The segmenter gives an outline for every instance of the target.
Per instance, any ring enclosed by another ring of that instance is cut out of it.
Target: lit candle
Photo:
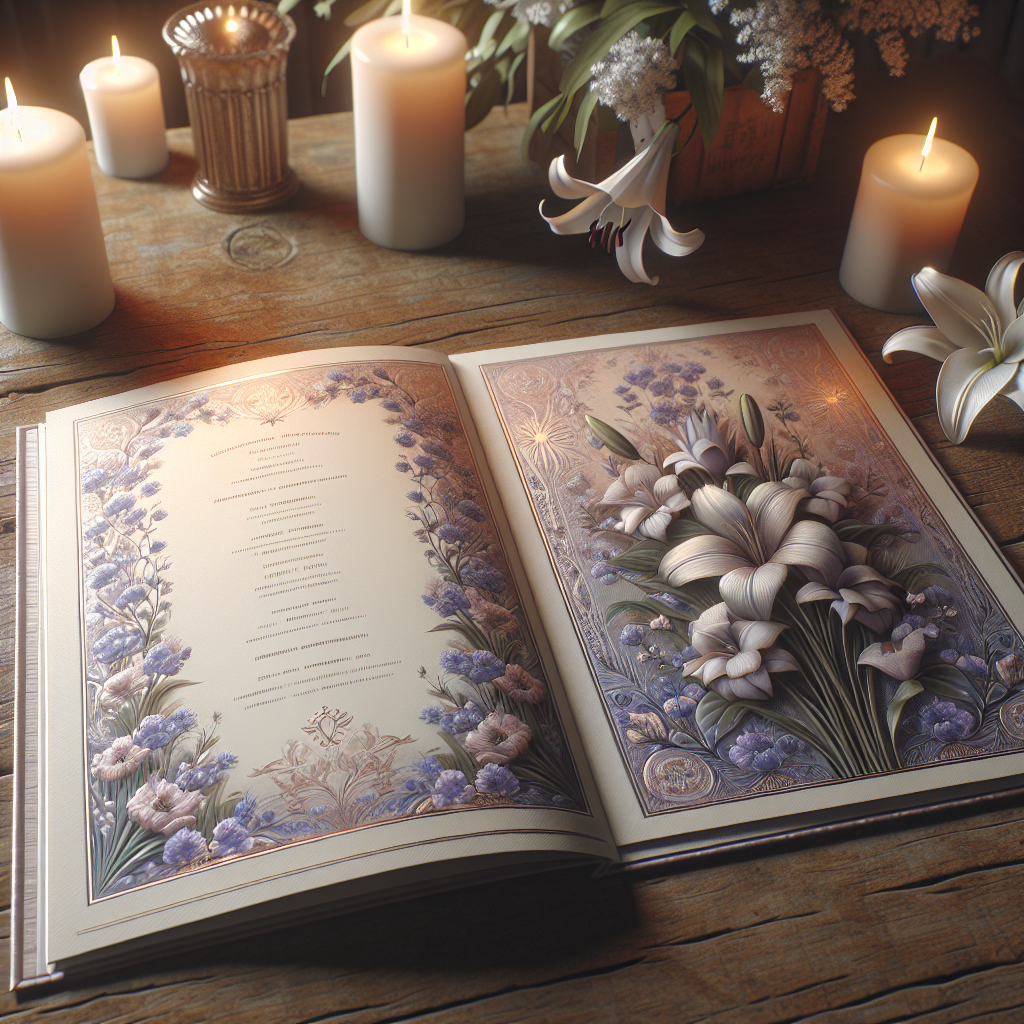
[[[872,144],[865,157],[860,184],[840,270],[840,283],[853,298],[867,306],[891,312],[917,312],[921,308],[911,285],[910,276],[926,266],[946,272],[979,174],[977,162],[964,149],[946,140],[934,138],[935,119],[923,144],[921,135],[897,135]]]
[[[115,301],[94,186],[88,160],[84,130],[77,121],[64,113],[40,107],[18,107],[9,80],[5,80],[9,106],[0,112],[0,322],[14,333],[41,339],[63,337],[89,329],[104,320],[112,311]]]
[[[360,232],[377,245],[400,250],[422,250],[439,246],[458,235],[464,224],[464,116],[466,38],[448,23],[410,14],[406,5],[402,15],[380,19],[363,26],[353,35],[351,51],[357,194]]]
[[[80,73],[80,81],[86,103],[98,166],[105,174],[127,178],[146,178],[166,168],[169,159],[166,143],[164,114],[158,73],[154,64],[141,58],[121,55],[116,36],[112,36],[112,56],[91,61]]]

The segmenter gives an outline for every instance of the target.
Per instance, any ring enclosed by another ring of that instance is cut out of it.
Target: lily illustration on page
[[[549,182],[555,194],[564,199],[583,199],[575,208],[560,216],[547,217],[540,203],[541,215],[555,233],[564,235],[590,232],[592,243],[602,244],[610,251],[614,249],[619,268],[631,282],[657,285],[659,278],[648,276],[643,263],[643,246],[649,230],[652,241],[666,254],[685,257],[704,242],[704,233],[697,229],[685,233],[675,232],[665,214],[668,172],[680,126],[671,121],[664,121],[648,143],[623,167],[597,185],[574,178],[566,171],[564,157],[556,158],[549,167]]]
[[[1004,255],[989,272],[984,291],[927,267],[912,276],[913,286],[935,326],[914,326],[897,332],[886,341],[881,354],[890,363],[895,352],[910,352],[943,361],[936,384],[936,402],[939,421],[948,439],[956,445],[964,441],[977,414],[998,394],[1004,394],[1024,410],[1024,301],[1015,307],[1014,291],[1018,270],[1024,261],[1024,252],[1016,251]]]

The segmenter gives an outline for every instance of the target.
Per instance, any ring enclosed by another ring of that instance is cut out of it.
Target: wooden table
[[[935,363],[919,360],[886,367],[877,353],[891,331],[924,318],[890,316],[859,307],[838,286],[837,273],[864,149],[880,136],[924,127],[937,111],[941,133],[975,152],[984,170],[951,271],[980,285],[997,256],[1024,246],[1022,126],[1024,107],[987,69],[950,59],[917,68],[906,80],[861,81],[861,97],[846,114],[830,117],[816,182],[803,189],[756,194],[675,212],[674,224],[707,232],[705,247],[687,259],[649,258],[660,286],[629,285],[607,257],[549,232],[536,213],[547,182],[516,157],[524,110],[496,111],[467,137],[467,227],[458,240],[431,254],[409,255],[374,248],[357,233],[350,115],[330,115],[291,123],[292,162],[305,188],[284,211],[248,218],[217,215],[198,207],[187,190],[194,167],[188,130],[171,131],[172,166],[153,182],[126,182],[95,175],[119,304],[109,320],[86,335],[59,342],[30,341],[0,330],[0,512],[3,516],[0,749],[4,868],[9,865],[13,632],[13,429],[59,407],[210,367],[300,349],[352,344],[428,345],[448,352],[829,306],[843,319],[1011,563],[1024,571],[1024,418],[1002,399],[983,413],[964,446],[948,446],[934,416]],[[932,817],[823,844],[797,844],[763,856],[603,879],[562,872],[404,903],[205,949],[171,948],[154,965],[27,997],[0,996],[0,1019],[61,1022],[307,1022],[704,1021],[767,1024],[806,1022],[1018,1022],[1024,1020],[1023,809],[1010,803],[955,821]]]

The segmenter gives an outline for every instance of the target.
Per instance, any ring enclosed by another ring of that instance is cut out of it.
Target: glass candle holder
[[[177,12],[164,25],[163,36],[180,63],[198,167],[192,185],[194,197],[203,205],[220,212],[243,213],[278,205],[297,191],[300,183],[288,164],[286,66],[288,49],[296,31],[292,18],[278,13],[274,4],[256,1],[235,5],[192,5]]]

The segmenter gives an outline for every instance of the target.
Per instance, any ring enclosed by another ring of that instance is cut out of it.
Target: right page
[[[989,787],[1024,770],[1024,601],[1019,580],[984,533],[834,315],[818,312],[574,340],[453,357],[505,502],[615,834],[627,857],[651,853],[658,842],[683,849],[852,814],[854,807],[904,806]]]

